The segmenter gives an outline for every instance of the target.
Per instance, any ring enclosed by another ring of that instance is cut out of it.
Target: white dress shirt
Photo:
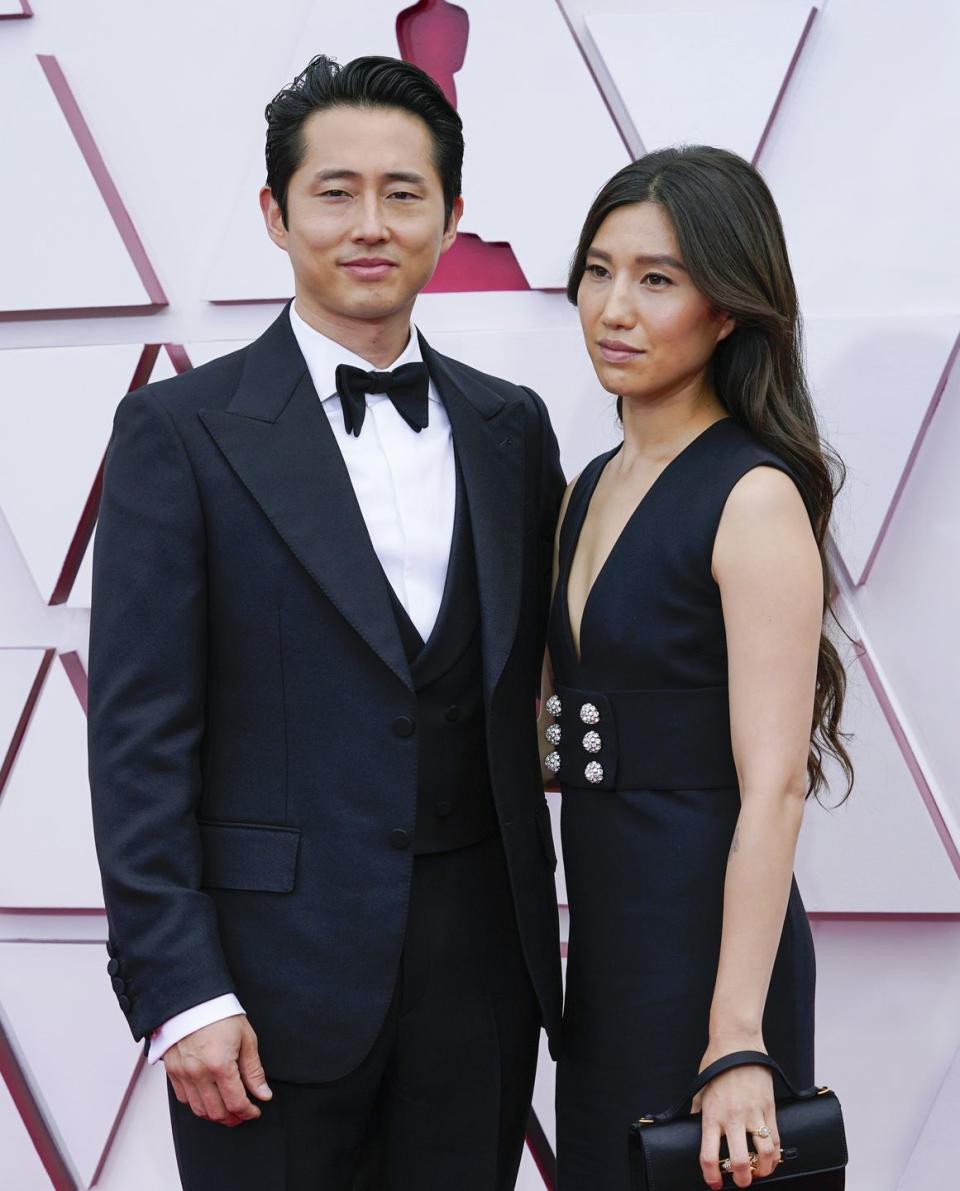
[[[360,436],[347,434],[335,381],[336,366],[346,363],[365,370],[376,367],[310,327],[290,305],[290,319],[294,334],[343,457],[372,544],[390,584],[424,641],[434,627],[442,599],[452,540],[456,494],[456,468],[450,422],[432,379],[429,384],[429,423],[419,434],[402,419],[386,394],[370,394]],[[224,1018],[245,1012],[234,994],[225,994],[179,1013],[152,1032],[148,1061],[158,1063],[164,1052],[188,1034]],[[423,360],[417,334],[412,327],[406,348],[388,368]]]

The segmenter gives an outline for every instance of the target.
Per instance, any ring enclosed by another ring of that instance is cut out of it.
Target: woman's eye
[[[585,272],[596,278],[600,278],[607,275],[607,270],[602,266],[598,264],[590,264],[585,267]]]
[[[650,282],[652,288],[664,288],[669,285],[673,284],[671,279],[659,273],[650,273],[644,276],[644,282]]]

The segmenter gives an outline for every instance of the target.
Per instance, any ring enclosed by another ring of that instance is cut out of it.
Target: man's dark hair
[[[280,208],[285,227],[287,222],[287,195],[290,178],[302,162],[304,151],[302,126],[312,113],[338,107],[391,108],[411,113],[425,122],[433,141],[433,160],[443,186],[446,225],[449,221],[455,199],[460,195],[463,151],[462,121],[439,87],[424,71],[400,59],[377,56],[359,57],[342,67],[333,59],[323,54],[315,56],[301,73],[272,99],[264,111],[267,122],[266,153],[266,182]]]

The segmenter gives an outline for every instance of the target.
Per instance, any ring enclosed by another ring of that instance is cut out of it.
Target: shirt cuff
[[[167,1050],[189,1034],[215,1022],[231,1016],[245,1014],[243,1009],[235,994],[225,994],[187,1009],[165,1022],[152,1033],[149,1046],[148,1061],[152,1065],[158,1062]]]

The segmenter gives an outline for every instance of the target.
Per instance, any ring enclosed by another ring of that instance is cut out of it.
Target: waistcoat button
[[[456,703],[446,708],[445,717],[448,722],[456,722],[460,716],[460,710]]]
[[[389,841],[392,847],[396,849],[401,850],[408,848],[412,842],[410,834],[405,829],[393,829],[389,835]]]
[[[435,812],[438,818],[447,818],[452,812],[452,805],[447,801],[439,801],[435,807]]]
[[[395,736],[400,737],[408,737],[414,734],[415,728],[414,722],[409,716],[402,715],[395,718],[392,725],[392,730]]]

